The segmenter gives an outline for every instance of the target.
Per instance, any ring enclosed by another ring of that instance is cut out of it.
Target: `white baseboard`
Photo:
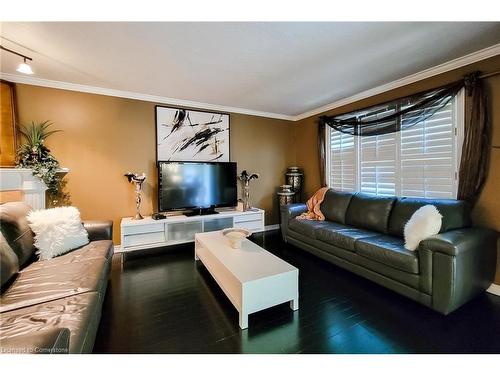
[[[495,295],[500,296],[500,285],[495,284],[491,284],[491,285],[486,291],[490,293]]]
[[[269,225],[265,226],[265,231],[275,230],[280,228],[280,225],[278,224],[272,224],[274,225]]]

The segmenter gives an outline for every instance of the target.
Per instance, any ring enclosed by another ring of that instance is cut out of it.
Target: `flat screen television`
[[[227,207],[236,206],[237,202],[237,186],[236,163],[232,162],[158,162],[159,184],[158,190],[159,194],[159,211],[163,212],[167,211],[192,209],[196,210],[211,209],[209,213],[213,213],[213,208],[218,207]]]

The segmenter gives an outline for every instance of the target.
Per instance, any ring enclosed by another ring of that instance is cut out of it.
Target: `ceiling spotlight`
[[[21,57],[23,58],[23,63],[22,63],[18,66],[17,71],[24,74],[35,74],[32,70],[30,65],[28,64],[28,60],[32,62],[32,58],[29,57],[12,50],[11,50],[0,45],[0,49],[11,53]]]
[[[23,63],[19,64],[18,68],[17,69],[18,72],[26,74],[34,74],[34,72],[32,70],[30,65],[26,63],[26,58],[25,58]]]

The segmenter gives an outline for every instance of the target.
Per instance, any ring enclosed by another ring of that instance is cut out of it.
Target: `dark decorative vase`
[[[295,193],[296,192],[292,191],[292,186],[290,185],[282,185],[280,186],[281,190],[277,193],[279,201],[279,206],[283,206],[289,204],[294,203],[294,199]]]
[[[302,198],[303,180],[304,176],[299,167],[288,167],[286,175],[286,184],[291,186],[292,191],[295,193],[293,198],[293,202],[296,203],[302,202]]]

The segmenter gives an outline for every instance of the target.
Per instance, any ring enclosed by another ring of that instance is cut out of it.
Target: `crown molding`
[[[444,63],[422,71],[391,82],[359,93],[354,95],[317,108],[298,115],[294,116],[294,121],[298,121],[357,101],[371,97],[388,91],[414,83],[473,63],[474,63],[500,54],[500,43],[469,54]]]
[[[99,87],[52,80],[44,79],[36,77],[5,73],[0,72],[0,78],[9,81],[17,83],[81,92],[123,98],[152,102],[158,104],[164,104],[176,106],[185,107],[196,109],[211,110],[222,112],[227,112],[262,117],[293,121],[296,117],[287,115],[254,110],[236,107],[226,106],[187,100],[151,95],[146,94]]]
[[[455,59],[394,81],[381,85],[306,112],[296,115],[288,115],[220,105],[172,98],[106,88],[38,78],[38,77],[19,75],[0,72],[0,78],[13,82],[73,91],[138,100],[197,109],[220,111],[262,117],[293,121],[298,121],[361,100],[398,88],[456,69],[489,58],[500,55],[500,43]]]

